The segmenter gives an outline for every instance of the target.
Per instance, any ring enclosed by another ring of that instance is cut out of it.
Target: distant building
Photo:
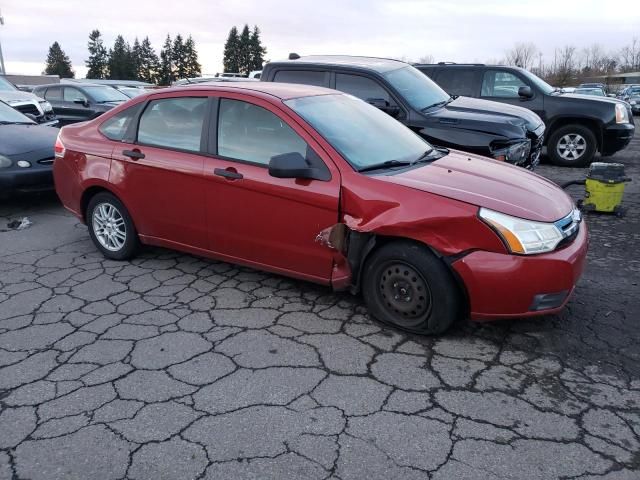
[[[12,75],[6,74],[5,78],[15,85],[20,86],[33,86],[42,85],[60,82],[60,77],[57,75]]]

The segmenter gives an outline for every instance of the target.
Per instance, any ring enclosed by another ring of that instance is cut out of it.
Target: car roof
[[[172,87],[168,89],[156,90],[153,92],[158,94],[170,91],[172,92],[200,90],[211,91],[225,91],[242,90],[256,92],[269,95],[284,100],[303,97],[333,94],[341,93],[324,87],[310,85],[268,82],[244,81],[246,82],[223,82],[201,83]]]
[[[403,61],[385,58],[357,56],[339,55],[310,55],[301,57],[296,59],[282,60],[271,62],[267,65],[273,64],[282,65],[313,65],[336,66],[348,66],[371,69],[381,73],[383,73],[410,65]]]
[[[54,83],[52,84],[37,85],[34,89],[40,89],[54,87],[73,87],[77,88],[90,87],[96,87],[113,88],[110,86],[101,84],[89,83]]]

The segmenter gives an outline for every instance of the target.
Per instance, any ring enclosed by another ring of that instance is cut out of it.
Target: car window
[[[208,98],[178,97],[151,101],[140,118],[137,137],[138,142],[143,144],[197,152],[200,151],[202,128],[207,108]]]
[[[122,111],[107,120],[99,127],[99,131],[109,139],[117,141],[123,141],[131,122],[135,117],[144,104],[141,103]]]
[[[62,88],[60,87],[50,87],[46,89],[45,99],[48,100],[61,101],[62,99]]]
[[[437,82],[445,91],[451,95],[462,95],[471,96],[477,94],[475,90],[475,71],[470,69],[450,68],[446,68],[441,71],[437,78]]]
[[[75,88],[66,87],[64,88],[63,99],[66,102],[73,102],[76,100],[88,101],[87,100],[86,96],[79,90]]]
[[[325,72],[297,70],[281,70],[276,72],[274,79],[275,82],[291,83],[321,86],[327,86],[325,80]]]
[[[523,86],[527,86],[519,77],[509,72],[493,70],[487,70],[484,75],[481,92],[481,96],[488,97],[518,98],[518,89]]]
[[[303,157],[307,156],[307,143],[290,127],[276,115],[261,107],[242,101],[227,99],[222,99],[220,103],[218,125],[218,155],[229,158],[267,165],[272,157],[277,155],[296,152],[300,153]]]
[[[344,92],[366,101],[370,99],[383,99],[390,105],[397,105],[390,96],[388,92],[378,83],[376,81],[366,77],[354,75],[337,73],[336,76],[336,90]]]

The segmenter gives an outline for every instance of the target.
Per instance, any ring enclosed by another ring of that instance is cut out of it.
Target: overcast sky
[[[490,59],[499,60],[515,42],[534,42],[548,60],[552,58],[554,48],[570,44],[580,48],[598,42],[607,50],[617,51],[635,36],[640,38],[640,0],[618,0],[610,3],[599,0],[396,0],[234,0],[177,0],[169,1],[135,0],[0,0],[0,9],[5,18],[5,25],[0,27],[0,34],[7,72],[12,73],[39,74],[42,70],[49,45],[57,40],[71,59],[78,77],[84,76],[88,34],[96,27],[102,32],[107,46],[111,46],[116,35],[121,34],[132,43],[135,37],[148,36],[158,52],[167,34],[191,34],[195,40],[204,73],[212,74],[222,70],[223,46],[231,25],[259,25],[268,52],[266,58],[275,60],[286,57],[292,51],[302,54],[345,54],[395,57],[416,60],[425,55],[433,55],[436,61],[483,62]]]

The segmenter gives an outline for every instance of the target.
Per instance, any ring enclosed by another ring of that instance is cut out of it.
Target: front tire
[[[583,167],[588,165],[592,162],[597,150],[597,142],[596,137],[592,130],[587,127],[576,124],[561,127],[554,131],[549,138],[547,148],[550,160],[554,164],[559,166],[576,167]]]
[[[460,293],[451,273],[445,264],[424,246],[407,241],[394,241],[377,249],[367,261],[363,270],[363,296],[371,315],[378,320],[404,330],[419,334],[438,334],[444,332],[458,319],[460,312]]]
[[[123,203],[115,196],[107,192],[101,192],[92,197],[87,208],[87,224],[92,241],[105,257],[114,260],[127,260],[134,256],[139,246],[138,236],[131,217]]]

